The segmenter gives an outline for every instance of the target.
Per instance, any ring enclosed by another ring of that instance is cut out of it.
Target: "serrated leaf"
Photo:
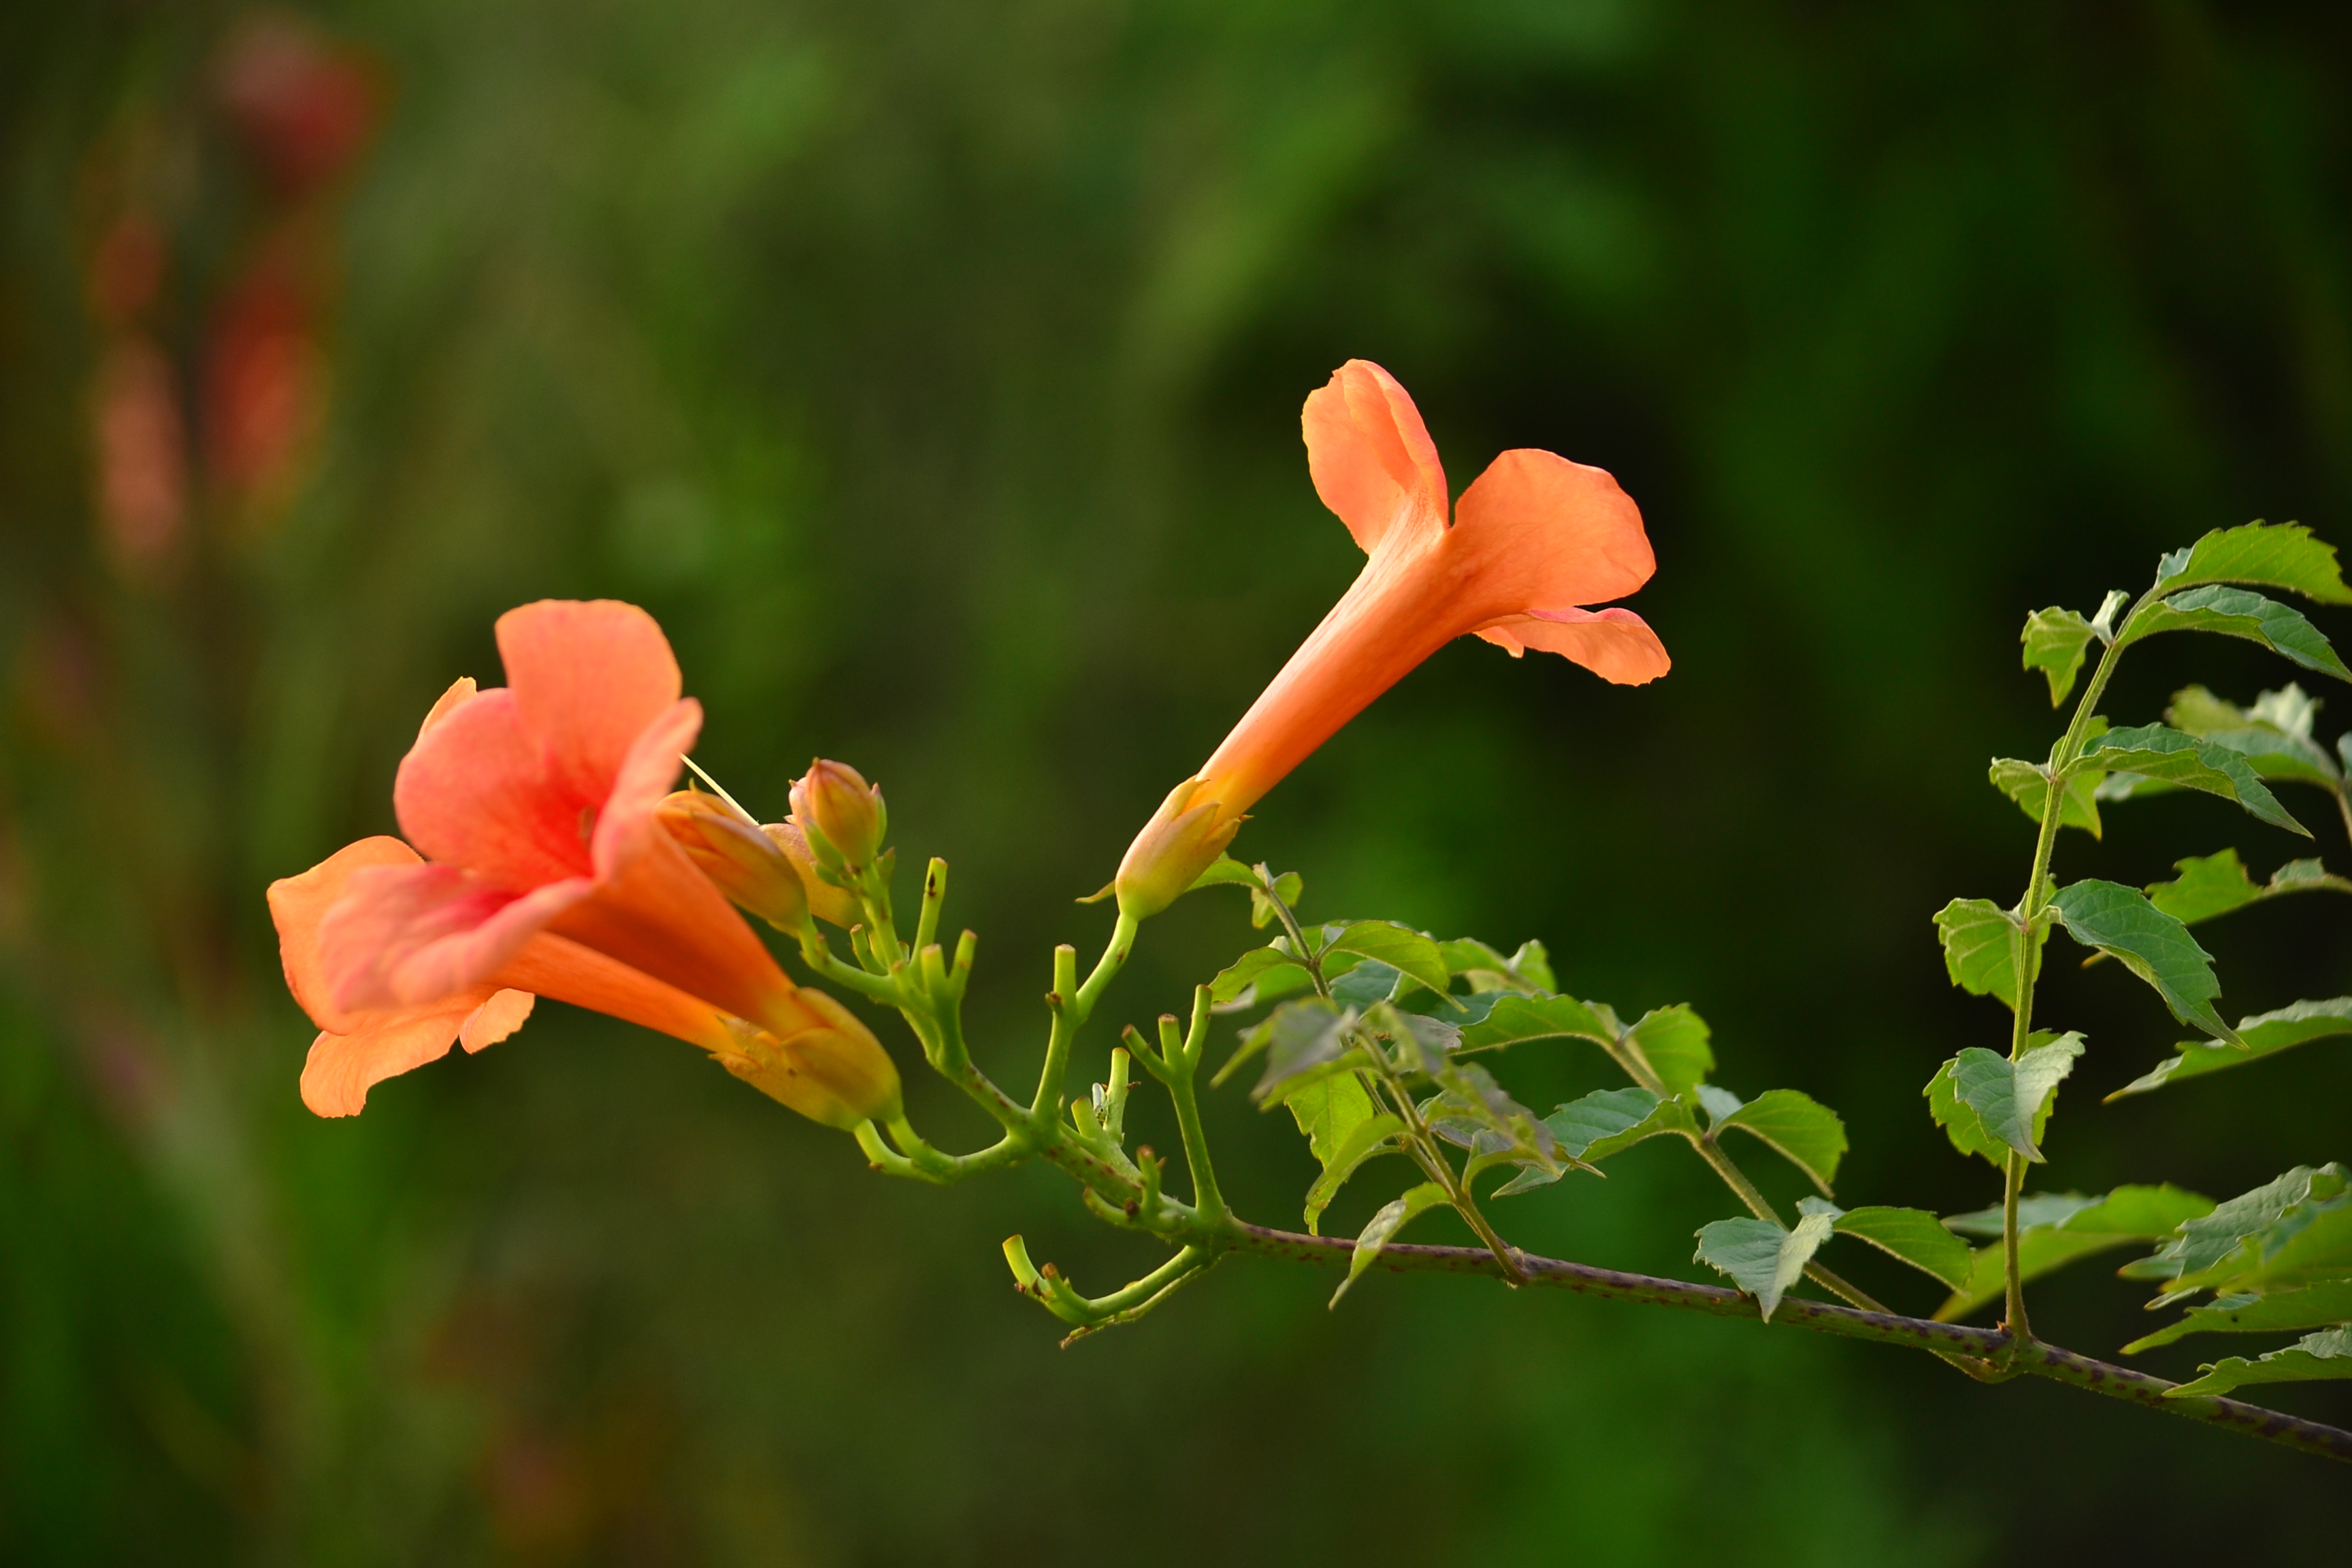
[[[1838,1211],[1823,1204],[1805,1211],[1792,1230],[1761,1218],[1746,1217],[1716,1221],[1699,1229],[1695,1260],[1706,1263],[1730,1278],[1739,1289],[1756,1299],[1768,1322],[1786,1292],[1802,1277],[1804,1268],[1831,1233]]]
[[[1561,1151],[1580,1159],[1591,1146],[1634,1130],[1651,1119],[1662,1102],[1660,1097],[1643,1088],[1631,1087],[1593,1091],[1575,1101],[1560,1105],[1545,1121]]]
[[[2352,604],[2352,592],[2343,581],[2334,548],[2312,536],[2307,527],[2297,523],[2273,524],[2259,521],[2210,531],[2192,545],[2167,554],[2159,563],[2157,595],[2200,583],[2253,583],[2291,591],[2325,603]]]
[[[2177,729],[2242,753],[2258,774],[2267,779],[2289,779],[2333,790],[2341,780],[2341,766],[2312,737],[2311,728],[2318,704],[2293,683],[2279,690],[2263,693],[2251,710],[2240,709],[2199,685],[2177,691],[2167,711],[2168,721]]]
[[[1377,960],[1364,958],[1328,986],[1332,999],[1339,1005],[1367,1010],[1375,1005],[1391,1000],[1401,988],[1402,972],[1391,965]]]
[[[1745,1103],[1738,1095],[1719,1086],[1702,1084],[1688,1091],[1689,1096],[1706,1112],[1710,1129],[1739,1110]]]
[[[2086,747],[2079,762],[2082,767],[2106,773],[2135,775],[2234,800],[2259,819],[2310,837],[2310,832],[2284,809],[2242,753],[2162,725],[2143,725],[2113,730]]]
[[[1261,1079],[1252,1090],[1252,1096],[1269,1108],[1277,1101],[1276,1091],[1295,1079],[1339,1059],[1349,1048],[1349,1032],[1357,1018],[1353,1011],[1341,1009],[1318,996],[1283,1004],[1263,1027],[1267,1060]]]
[[[1444,1188],[1435,1183],[1425,1183],[1411,1189],[1379,1210],[1357,1237],[1349,1266],[1349,1276],[1330,1299],[1329,1306],[1334,1309],[1361,1274],[1373,1264],[1398,1233],[1418,1215],[1448,1201]]]
[[[2011,758],[1998,758],[1991,763],[1989,776],[1994,786],[2015,802],[2028,817],[2038,824],[2046,807],[2051,775],[2044,766]],[[2061,826],[2084,829],[2095,838],[2104,837],[2097,806],[2098,792],[2105,775],[2102,773],[2075,771],[2067,777],[2061,801]]]
[[[1538,939],[1528,939],[1511,957],[1510,963],[1513,970],[1524,976],[1540,991],[1546,993],[1557,992],[1558,986],[1545,944]]]
[[[1627,1033],[1627,1041],[1641,1053],[1670,1096],[1693,1091],[1714,1070],[1710,1027],[1689,1005],[1680,1004],[1646,1012]]]
[[[2352,677],[2322,633],[2297,610],[2246,589],[2216,585],[2192,588],[2141,608],[2119,635],[2118,647],[2169,631],[2205,631],[2256,642],[2305,668],[2352,681]]]
[[[2352,1033],[2352,997],[2295,1003],[2285,1008],[2242,1019],[2236,1031],[2246,1048],[2237,1050],[2217,1041],[2197,1040],[2180,1042],[2176,1047],[2178,1054],[2105,1098],[2110,1100],[2151,1091],[2167,1084],[2242,1065],[2317,1039]]]
[[[1217,885],[1241,885],[1250,889],[1253,926],[1262,929],[1279,918],[1265,889],[1265,879],[1271,877],[1275,891],[1284,903],[1295,909],[1303,894],[1303,880],[1297,873],[1288,872],[1273,877],[1265,865],[1249,866],[1229,857],[1221,857],[1202,871],[1187,891]]]
[[[1255,1000],[1268,1000],[1310,984],[1310,977],[1290,952],[1270,946],[1251,950],[1213,979],[1210,985],[1213,1003],[1234,1003],[1247,992]]]
[[[2228,1357],[2200,1369],[2205,1374],[2193,1381],[2164,1391],[2166,1398],[2216,1397],[2245,1384],[2352,1378],[2352,1324],[2305,1336],[2294,1345],[2253,1358]]]
[[[1319,1163],[1328,1171],[1360,1126],[1375,1119],[1378,1109],[1363,1085],[1351,1075],[1326,1079],[1285,1100]]]
[[[1726,1129],[1737,1129],[1754,1136],[1803,1171],[1825,1196],[1830,1196],[1836,1169],[1849,1144],[1843,1123],[1835,1112],[1799,1091],[1781,1089],[1767,1091],[1715,1121],[1710,1136],[1718,1136]]]
[[[1450,988],[1451,976],[1438,944],[1428,936],[1386,921],[1357,921],[1344,928],[1329,944],[1330,950],[1349,952],[1391,965],[1433,991],[1443,994]]]
[[[2011,1147],[2038,1162],[2038,1142],[2054,1106],[2054,1088],[2081,1051],[2081,1036],[2037,1032],[2029,1037],[2029,1049],[2016,1064],[1990,1051],[1971,1047],[1943,1064],[1925,1089],[1933,1118],[1960,1153],[1977,1155],[2002,1167]],[[2027,1146],[2015,1145],[2007,1134],[2022,1131]],[[1988,1106],[2000,1121],[1988,1121]],[[2030,1100],[2031,1110],[2019,1110]]]
[[[2263,890],[2252,882],[2234,848],[2226,848],[2211,856],[2188,858],[2174,863],[2179,875],[2172,881],[2150,885],[2145,890],[2155,907],[2186,925],[2210,919],[2261,900]]]
[[[2123,1353],[2133,1354],[2201,1332],[2290,1332],[2352,1321],[2352,1279],[2329,1281],[2265,1296],[2236,1295],[2221,1297],[2208,1306],[2191,1307],[2176,1322],[2123,1346]]]
[[[2337,1207],[2352,1215],[2352,1180],[2342,1166],[2332,1163],[2317,1168],[2299,1164],[2270,1181],[2214,1206],[2208,1214],[2180,1223],[2172,1240],[2132,1277],[2171,1279],[2178,1294],[2209,1287],[2221,1290],[2251,1289],[2240,1281],[2252,1270],[2263,1268],[2323,1215]],[[2306,1282],[2280,1279],[2278,1286]]]
[[[2178,919],[2160,910],[2136,889],[2101,879],[2085,879],[2057,890],[2050,904],[2075,942],[2105,952],[2157,990],[2175,1016],[2235,1046],[2238,1038],[2211,1005],[2221,991],[2211,969],[2211,959]]]
[[[1381,1154],[1401,1152],[1394,1141],[1404,1129],[1404,1122],[1393,1113],[1381,1112],[1357,1120],[1346,1135],[1328,1150],[1318,1146],[1316,1152],[1325,1169],[1309,1189],[1305,1204],[1305,1221],[1309,1234],[1319,1235],[1319,1218],[1339,1190],[1361,1165]],[[1362,1095],[1361,1085],[1353,1078],[1337,1077],[1326,1081],[1334,1085],[1348,1085]]]
[[[1555,996],[1538,999],[1508,995],[1496,1003],[1484,1021],[1463,1030],[1463,1049],[1472,1051],[1496,1049],[1532,1040],[1566,1037],[1585,1038],[1607,1046],[1614,1046],[1620,1032],[1612,1014],[1571,997]]]
[[[2073,689],[2084,658],[2086,647],[2096,634],[2090,621],[2073,610],[2053,606],[2032,612],[2026,620],[2021,634],[2023,669],[2041,671],[2047,679],[2053,707],[2059,705]]]
[[[1517,966],[1516,963],[1488,944],[1475,939],[1458,939],[1440,943],[1441,956],[1453,977],[1467,980],[1474,994],[1495,992],[1527,994],[1549,989],[1548,985]],[[1544,980],[1549,979],[1548,968],[1544,970]]]
[[[2021,1280],[2028,1282],[2085,1257],[2167,1236],[2179,1224],[2211,1212],[2213,1201],[2168,1184],[2120,1186],[2103,1197],[2093,1198],[2075,1194],[2039,1194],[2021,1196],[2019,1206]],[[1998,1240],[1971,1253],[1969,1278],[1935,1313],[1937,1321],[1952,1321],[2004,1295],[2006,1279],[2004,1247]],[[1996,1207],[1946,1218],[1944,1224],[1953,1231],[2000,1237],[2003,1213]]]
[[[1934,917],[1950,979],[1954,984],[1972,994],[1991,996],[2015,1010],[2017,991],[2015,955],[2011,938],[2022,928],[2013,916],[1985,899],[1954,900]],[[2032,973],[2038,979],[2042,951],[2049,934],[2046,925],[2034,931],[2030,943]]]
[[[1837,1234],[1853,1235],[1957,1289],[1967,1283],[1971,1270],[1971,1248],[1931,1213],[1913,1208],[1871,1205],[1844,1211],[1832,1224]]]

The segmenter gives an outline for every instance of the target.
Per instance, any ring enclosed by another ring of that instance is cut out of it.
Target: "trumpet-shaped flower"
[[[1435,448],[1407,392],[1379,365],[1351,360],[1306,400],[1301,423],[1315,489],[1369,557],[1361,574],[1194,777],[1172,794],[1127,852],[1118,883],[1122,911],[1140,918],[1165,907],[1223,850],[1249,807],[1363,708],[1453,637],[1474,633],[1519,657],[1529,647],[1562,656],[1618,684],[1642,684],[1666,673],[1671,662],[1655,634],[1630,610],[1587,608],[1633,593],[1651,576],[1655,563],[1636,507],[1607,472],[1532,448],[1504,451],[1461,496],[1448,526],[1448,486]]]
[[[364,1020],[372,1063],[401,1059],[382,1044],[394,1035],[424,1060],[446,1051],[451,1034],[422,1043],[454,1016],[474,1049],[511,1031],[528,1008],[495,1000],[501,990],[564,995],[578,979],[569,969],[542,987],[516,978],[519,964],[541,979],[555,940],[679,995],[722,1021],[747,1060],[771,1050],[827,1057],[858,1121],[897,1107],[897,1073],[869,1033],[824,994],[793,986],[721,892],[660,826],[657,810],[699,728],[699,705],[680,696],[679,670],[657,626],[643,611],[625,604],[549,602],[509,612],[496,628],[511,686],[482,691],[461,680],[434,707],[395,779],[394,807],[409,844],[340,867],[331,900],[288,895],[303,912],[299,944],[314,944],[297,995],[328,1032],[350,1036],[335,1021]],[[582,1003],[707,1045],[706,1020],[677,1027],[583,995]]]

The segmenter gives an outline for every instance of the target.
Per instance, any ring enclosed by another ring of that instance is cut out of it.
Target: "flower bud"
[[[740,1020],[729,1020],[736,1048],[716,1058],[731,1073],[792,1110],[825,1125],[849,1131],[867,1120],[896,1118],[902,1109],[900,1082],[894,1062],[867,1028],[836,1001],[823,992],[803,987],[796,994],[823,1020],[783,1038]]]
[[[791,786],[793,815],[806,832],[820,866],[827,864],[828,850],[854,874],[871,865],[880,851],[887,831],[887,814],[878,786],[870,785],[854,768],[821,759],[814,761],[807,773]]]
[[[1234,839],[1242,820],[1238,816],[1220,823],[1220,804],[1213,800],[1192,804],[1202,782],[1195,777],[1178,786],[1131,844],[1122,861],[1114,885],[1121,915],[1139,920],[1158,914],[1182,895]]]
[[[803,879],[782,848],[766,833],[719,796],[691,790],[673,793],[660,803],[656,818],[692,861],[732,901],[785,931],[797,933],[806,925],[811,905]]]
[[[821,878],[805,833],[797,819],[789,817],[785,823],[763,825],[761,831],[782,851],[800,879],[811,913],[845,930],[860,922],[862,917],[858,900],[853,893]]]

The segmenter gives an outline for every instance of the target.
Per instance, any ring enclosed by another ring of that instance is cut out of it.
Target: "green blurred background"
[[[1677,667],[1641,690],[1466,641],[1434,658],[1270,797],[1238,847],[1306,874],[1308,909],[1551,947],[1565,986],[1633,1009],[1684,999],[1710,1017],[1731,1088],[1801,1087],[1845,1112],[1854,1139],[1840,1196],[1961,1210],[1994,1194],[1927,1123],[1918,1089],[1943,1056],[2000,1032],[1999,1010],[1948,990],[1927,917],[1952,895],[2015,896],[2031,828],[1982,782],[1986,758],[2045,747],[2053,721],[2014,643],[2026,610],[2143,584],[2155,554],[2220,523],[2297,516],[2352,543],[2352,14],[2335,5],[1413,2],[354,0],[294,14],[93,0],[9,8],[0,32],[0,1558],[26,1563],[983,1564],[1008,1562],[2034,1563],[2126,1549],[2146,1561],[2322,1559],[2340,1548],[2344,1481],[2320,1463],[2044,1385],[1980,1389],[1923,1357],[1449,1279],[1378,1279],[1328,1314],[1329,1277],[1234,1262],[1144,1323],[1066,1351],[996,1254],[1011,1232],[1100,1290],[1154,1261],[1034,1170],[943,1193],[900,1185],[676,1044],[551,1006],[509,1044],[383,1085],[357,1121],[313,1120],[294,1094],[310,1028],[281,991],[261,888],[390,819],[390,774],[427,704],[457,675],[498,679],[490,620],[538,595],[623,595],[660,616],[710,717],[702,759],[768,815],[816,751],[883,782],[903,855],[952,859],[956,918],[983,931],[974,1038],[1006,1079],[1034,1070],[1051,942],[1099,943],[1109,916],[1075,904],[1352,575],[1360,558],[1307,485],[1297,406],[1347,356],[1380,360],[1416,395],[1459,488],[1500,447],[1533,444],[1611,468],[1643,506],[1662,568],[1638,600]],[[2178,1031],[2124,976],[2056,966],[2045,1016],[2091,1035],[2044,1184],[2174,1179],[2220,1196],[2347,1147],[2352,1051],[2101,1109]],[[1732,1201],[1659,1143],[1498,1210],[1527,1246],[1690,1277],[1689,1234]],[[2298,901],[2213,932],[2238,1012],[2352,989],[2346,922]],[[2208,801],[2120,808],[2061,870],[2150,881],[2178,856],[2237,845],[2261,875],[2304,848]],[[1237,898],[1201,895],[1157,923],[1106,1016],[1147,1019],[1253,940]],[[1254,1216],[1288,1223],[1313,1166],[1290,1129],[1227,1090],[1211,1109],[1230,1188]],[[2245,647],[2154,644],[2109,706],[2137,722],[2191,678],[2243,701],[2284,672]],[[2093,1264],[2038,1291],[2037,1328],[2098,1354],[2138,1331],[2141,1294]],[[1559,1053],[1509,1064],[1531,1103],[1601,1084],[1598,1064]],[[950,1146],[981,1137],[975,1116],[919,1084],[916,1118]],[[1854,1272],[1913,1310],[1935,1292],[1863,1259]],[[2339,1384],[2280,1403],[2352,1420]]]

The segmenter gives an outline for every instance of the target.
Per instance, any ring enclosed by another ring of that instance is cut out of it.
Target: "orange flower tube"
[[[1671,661],[1654,632],[1630,610],[1585,608],[1633,593],[1654,574],[1654,559],[1636,507],[1607,472],[1532,448],[1504,451],[1462,495],[1448,526],[1448,486],[1435,448],[1408,393],[1380,365],[1354,359],[1307,399],[1301,423],[1315,489],[1368,555],[1362,573],[1195,775],[1173,792],[1126,853],[1117,884],[1122,913],[1142,919],[1171,903],[1229,844],[1248,808],[1356,714],[1453,637],[1474,633],[1519,657],[1528,647],[1559,654],[1617,684],[1643,684],[1666,673]]]

